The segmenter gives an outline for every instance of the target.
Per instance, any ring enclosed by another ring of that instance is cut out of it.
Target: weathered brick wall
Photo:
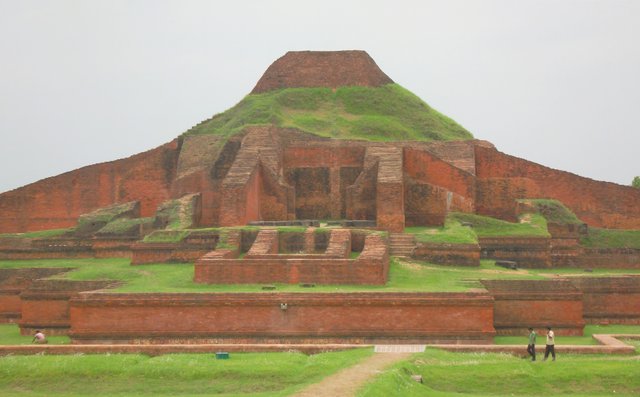
[[[478,214],[494,217],[514,222],[517,221],[517,199],[536,197],[541,197],[540,189],[536,182],[526,177],[513,177],[511,178],[485,178],[476,180],[476,200],[475,207]]]
[[[557,335],[582,335],[584,327],[582,293],[566,280],[481,280],[482,283],[494,299],[494,326],[498,335],[526,335],[528,327],[543,329],[548,326],[552,327]]]
[[[222,343],[226,342],[279,343],[422,343],[429,342],[490,343],[494,334],[492,300],[487,294],[429,293],[365,293],[315,294],[311,293],[173,294],[125,294],[83,293],[71,300],[71,336],[74,343],[147,342],[151,343],[190,342]]]
[[[551,266],[550,239],[545,237],[482,237],[478,239],[481,250],[481,259],[489,259],[515,261],[519,267],[529,267],[538,268]]]
[[[418,242],[413,252],[412,257],[416,259],[422,260],[437,264],[446,265],[471,266],[480,266],[480,246],[477,244],[456,244],[434,243],[428,243]]]
[[[591,277],[571,278],[567,280],[583,293],[584,317],[587,322],[593,324],[640,324],[640,276],[625,276],[621,277]]]
[[[382,237],[375,235],[366,236],[364,249],[356,260],[336,258],[340,256],[346,258],[350,249],[349,231],[334,231],[334,248],[330,243],[324,255],[310,254],[294,255],[282,255],[277,253],[277,232],[272,230],[262,230],[248,253],[242,259],[234,259],[221,255],[214,255],[217,250],[198,259],[195,264],[194,281],[200,283],[223,284],[284,283],[351,284],[362,284],[383,285],[387,282],[389,265],[388,246]]]
[[[0,195],[0,233],[9,232],[20,232],[69,227],[74,226],[79,215],[117,203],[141,201],[141,216],[146,217],[153,214],[159,204],[170,197],[170,184],[175,172],[177,153],[177,139],[158,148],[123,159],[89,166],[50,178],[4,193]]]
[[[36,280],[25,290],[20,294],[21,306],[21,318],[19,322],[21,334],[26,335],[32,334],[37,330],[43,330],[46,334],[55,335],[66,334],[70,326],[69,321],[69,299],[80,291],[89,291],[101,289],[116,284],[108,281],[89,281],[57,280]]]
[[[18,268],[16,269],[0,269],[0,323],[15,322],[20,319],[22,305],[20,298],[20,294],[30,286],[37,279],[42,278],[69,271],[71,268]]]
[[[575,175],[567,172],[556,170],[502,153],[487,147],[476,146],[475,151],[477,177],[482,180],[499,178],[503,180],[504,186],[479,186],[479,191],[483,192],[483,201],[478,196],[478,202],[483,202],[484,206],[478,205],[478,212],[489,215],[496,215],[491,208],[490,197],[505,197],[503,190],[513,196],[517,196],[521,187],[511,187],[511,178],[526,178],[533,182],[539,191],[536,196],[534,190],[526,192],[529,197],[514,197],[518,198],[549,198],[561,201],[568,207],[582,220],[592,226],[611,228],[634,229],[640,228],[640,190],[627,186],[618,185],[613,183],[597,181]]]
[[[388,76],[381,71],[374,61],[365,51],[350,50],[348,51],[290,51],[270,65],[252,91],[253,94],[284,88],[297,87],[324,87],[333,88],[345,86],[370,86],[374,87],[394,83]]]

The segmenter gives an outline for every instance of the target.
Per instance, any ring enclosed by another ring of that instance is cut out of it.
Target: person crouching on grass
[[[535,350],[536,338],[537,334],[536,333],[533,329],[534,328],[530,327],[528,328],[529,332],[527,351],[532,358],[531,361],[536,361],[536,354]]]
[[[36,330],[36,334],[35,332],[32,342],[32,343],[39,344],[47,344],[48,342],[44,334],[40,330]]]
[[[548,357],[549,353],[553,354],[552,355],[552,360],[554,361],[556,360],[556,356],[554,347],[555,347],[554,333],[551,328],[552,327],[547,327],[548,332],[547,333],[546,342],[546,346],[544,358],[545,361]]]

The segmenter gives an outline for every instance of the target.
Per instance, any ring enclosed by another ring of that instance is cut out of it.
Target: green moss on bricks
[[[140,225],[148,224],[150,227],[153,222],[153,218],[147,217],[149,218],[144,218],[126,219],[128,218],[117,219],[109,223],[98,231],[95,235],[120,235],[138,233]]]
[[[176,243],[180,242],[186,238],[190,234],[190,230],[156,230],[145,237],[141,242],[148,243]]]
[[[240,132],[244,127],[252,125],[270,125],[292,128],[320,136],[344,139],[359,139],[377,141],[415,140],[420,141],[447,140],[464,140],[474,138],[471,134],[453,120],[439,113],[409,91],[396,84],[390,84],[379,87],[341,87],[335,90],[327,88],[291,88],[249,95],[234,107],[199,124],[184,134],[215,134],[228,137]]]

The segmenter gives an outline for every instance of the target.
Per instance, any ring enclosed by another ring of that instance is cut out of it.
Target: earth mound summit
[[[335,88],[343,86],[361,86],[376,87],[389,84],[393,82],[378,66],[375,62],[365,51],[357,50],[349,50],[345,51],[290,51],[270,65],[251,93],[256,94],[279,89],[301,87],[322,87]]]

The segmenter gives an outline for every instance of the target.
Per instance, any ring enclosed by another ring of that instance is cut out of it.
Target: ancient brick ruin
[[[403,256],[445,265],[479,266],[481,258],[513,262],[519,267],[589,267],[640,268],[640,249],[584,247],[579,241],[587,228],[640,229],[640,190],[581,177],[501,153],[491,143],[477,139],[401,141],[327,138],[274,122],[240,124],[233,134],[186,133],[158,148],[120,160],[92,165],[0,194],[0,234],[76,227],[60,236],[36,238],[13,236],[0,237],[0,259],[83,258],[128,257],[133,265],[165,262],[194,267],[194,282],[205,284],[312,284],[384,285],[389,279],[390,256]],[[0,321],[19,323],[25,334],[38,327],[52,333],[70,333],[75,343],[247,342],[276,343],[416,343],[421,342],[490,343],[494,335],[519,333],[526,327],[554,326],[560,334],[581,335],[585,322],[638,324],[640,320],[640,277],[559,279],[539,281],[484,280],[484,292],[456,293],[279,293],[129,294],[106,292],[109,283],[44,279],[67,269],[0,271]],[[393,82],[364,51],[314,52],[289,52],[269,67],[250,95],[258,95],[289,88],[383,87]],[[513,222],[530,210],[520,199],[554,199],[568,207],[584,224],[547,224],[548,236],[485,236],[472,243],[421,242],[403,231],[410,226],[442,226],[451,213],[484,215]],[[297,226],[296,230],[279,229],[275,226]]]

